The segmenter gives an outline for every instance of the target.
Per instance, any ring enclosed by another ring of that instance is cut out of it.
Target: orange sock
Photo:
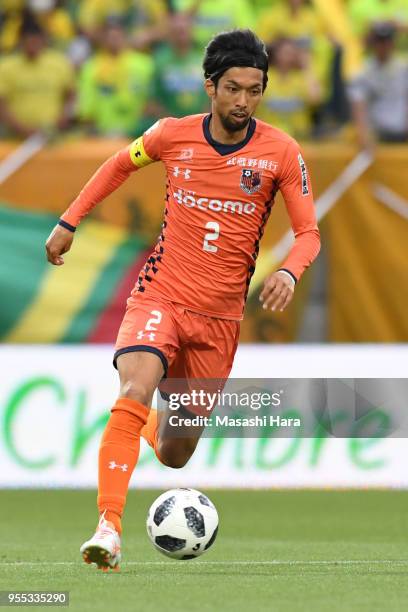
[[[150,411],[146,424],[143,427],[140,434],[153,449],[155,448],[157,435],[158,425],[157,410],[152,408]]]
[[[140,446],[140,433],[148,418],[149,409],[138,401],[125,398],[119,398],[112,409],[110,418],[105,429],[101,442],[99,452],[98,496],[97,503],[100,514],[106,510],[105,519],[113,524],[118,532],[121,533],[121,518],[126,501],[129,481],[138,459]]]
[[[152,408],[150,411],[146,424],[143,427],[140,434],[153,449],[159,461],[161,461],[160,457],[158,453],[158,431],[159,427],[158,412],[157,410]]]

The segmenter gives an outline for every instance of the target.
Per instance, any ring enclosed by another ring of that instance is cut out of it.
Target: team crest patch
[[[252,194],[258,191],[261,187],[261,180],[262,172],[251,169],[244,168],[241,173],[240,186],[247,194]]]

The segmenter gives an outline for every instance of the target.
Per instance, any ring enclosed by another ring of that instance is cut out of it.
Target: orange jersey
[[[155,161],[163,161],[167,174],[167,191],[162,231],[157,243],[140,274],[133,292],[178,303],[193,311],[216,317],[241,320],[250,279],[254,271],[260,242],[278,190],[282,192],[295,234],[295,244],[282,266],[297,280],[318,253],[320,243],[309,176],[297,143],[283,132],[261,121],[252,118],[244,141],[235,145],[226,145],[214,142],[209,131],[210,115],[195,115],[179,119],[167,118],[161,120],[114,158],[115,164],[107,162],[86,187],[62,218],[63,222],[76,226],[83,214],[120,184],[130,172]]]

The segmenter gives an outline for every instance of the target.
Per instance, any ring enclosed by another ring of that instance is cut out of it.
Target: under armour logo
[[[143,334],[145,333],[141,330],[140,329],[137,333],[137,337],[136,335],[137,340],[141,340],[145,337],[146,337],[151,341],[155,340],[155,333],[149,333]]]
[[[177,177],[181,174],[183,174],[185,179],[188,180],[190,179],[191,171],[191,169],[180,169],[177,165],[174,169],[173,174],[173,176]]]
[[[109,469],[114,470],[115,468],[119,468],[120,469],[124,472],[127,472],[128,468],[128,465],[126,464],[121,465],[116,463],[114,460],[113,460],[109,462]]]

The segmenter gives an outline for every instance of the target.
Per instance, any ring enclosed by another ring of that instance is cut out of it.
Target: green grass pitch
[[[0,496],[0,590],[70,590],[70,611],[134,611],[153,612],[166,610],[193,612],[244,611],[305,612],[400,611],[408,609],[408,491],[206,491],[217,506],[220,516],[220,533],[212,549],[200,559],[192,561],[171,561],[153,549],[145,532],[145,515],[159,491],[134,491],[130,493],[124,523],[123,561],[120,573],[104,574],[81,562],[78,550],[81,543],[90,536],[95,524],[95,493],[91,491],[14,491],[2,490]]]

